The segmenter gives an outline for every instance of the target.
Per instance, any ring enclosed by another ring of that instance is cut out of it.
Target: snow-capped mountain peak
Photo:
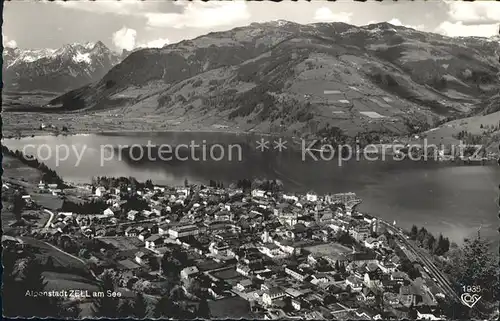
[[[121,60],[121,55],[114,53],[100,41],[95,42],[75,43],[65,45],[57,49],[19,49],[5,48],[3,53],[4,65],[3,64],[5,86],[26,90],[37,89],[44,89],[56,91],[62,91],[80,86],[98,79]],[[59,77],[61,77],[61,81],[53,81]]]

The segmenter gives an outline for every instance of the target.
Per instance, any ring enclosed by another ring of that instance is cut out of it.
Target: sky
[[[186,1],[150,0],[145,1],[129,0],[115,1],[111,0],[52,2],[28,0],[4,2],[3,21],[3,46],[35,49],[48,48],[59,48],[66,44],[102,41],[110,48],[117,51],[125,49],[130,50],[139,47],[161,47],[166,44],[196,37],[210,32],[226,30],[236,27],[248,25],[253,22],[263,22],[281,19],[301,23],[328,22],[343,22],[355,25],[362,25],[385,21],[397,25],[402,25],[419,30],[438,33],[452,37],[461,36],[475,36],[490,37],[499,34],[500,18],[500,2],[490,1],[465,2],[436,0],[422,1],[378,1],[356,2],[349,0],[341,0],[334,2],[319,1],[281,2],[210,1],[206,2],[199,1],[191,2]]]

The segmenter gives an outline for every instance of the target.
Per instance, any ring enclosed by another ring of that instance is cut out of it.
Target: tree
[[[408,274],[409,278],[413,280],[421,276],[421,275],[418,269],[413,265],[411,261],[406,258],[405,258],[401,260],[400,270]]]
[[[120,306],[119,307],[118,316],[122,318],[131,318],[133,315],[134,311],[133,302],[130,301],[132,300],[124,300]]]
[[[108,296],[107,293],[111,291],[112,293],[114,290],[114,283],[112,277],[109,273],[104,273],[101,279],[101,283],[99,287],[100,291],[105,295],[102,297],[95,298],[92,308],[93,313],[95,317],[106,317],[110,318],[113,317],[117,317],[119,312],[119,299],[115,297]]]
[[[409,309],[408,314],[408,318],[411,320],[416,320],[418,316],[418,314],[416,308],[412,305]]]
[[[156,256],[151,256],[148,260],[148,264],[152,272],[153,271],[158,271],[160,266],[158,260]]]
[[[336,260],[335,265],[335,271],[339,272],[340,270],[340,264],[338,260]]]
[[[48,256],[46,262],[46,264],[45,265],[48,270],[52,270],[54,267],[54,262],[52,256]]]
[[[209,319],[211,318],[210,309],[208,303],[209,302],[205,299],[202,299],[199,304],[198,307],[197,312],[196,314],[197,318]]]
[[[13,213],[15,216],[16,220],[20,221],[23,209],[24,209],[25,203],[20,192],[18,191],[16,191],[13,195]]]
[[[166,295],[161,298],[156,304],[154,308],[153,314],[154,318],[172,318],[177,319],[180,314],[180,309],[178,305],[176,305],[169,295]]]
[[[410,238],[411,240],[415,240],[417,236],[418,233],[418,229],[416,225],[413,225],[410,232]]]
[[[199,280],[195,279],[191,279],[193,280],[190,280],[188,286],[187,285],[188,292],[196,296],[200,296],[201,294],[202,288],[200,283]]]
[[[481,301],[496,302],[498,299],[498,259],[490,252],[488,241],[482,238],[478,235],[475,239],[465,239],[463,246],[456,249],[450,252],[450,260],[447,269],[459,289],[463,286],[471,285],[480,286],[482,290],[482,297]]]
[[[434,254],[439,256],[444,254],[448,252],[450,247],[450,243],[448,238],[444,238],[442,234],[440,234],[438,238],[435,250],[434,249]]]
[[[3,264],[4,270],[3,269],[2,290],[4,294],[8,293],[9,294],[2,297],[3,315],[7,317],[18,317],[22,315],[23,307],[20,303],[22,298],[26,298],[25,294],[19,285],[20,282],[15,279],[19,276],[19,273],[16,269],[16,264],[17,258],[16,253],[4,249],[2,255]]]
[[[145,299],[142,293],[138,293],[132,305],[132,312],[131,316],[135,317],[136,318],[142,319],[146,317],[148,313],[148,304]]]
[[[28,260],[24,268],[21,273],[22,274],[19,286],[25,298],[19,298],[18,304],[22,305],[21,317],[52,317],[59,316],[61,311],[60,300],[57,298],[45,296],[37,296],[29,295],[29,293],[39,293],[45,290],[47,283],[42,274],[43,269],[39,263],[34,260]]]

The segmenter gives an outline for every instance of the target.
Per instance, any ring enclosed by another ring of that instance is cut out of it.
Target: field
[[[341,256],[343,254],[350,253],[352,250],[340,244],[336,243],[329,243],[325,244],[322,244],[306,247],[303,249],[307,252],[321,256],[325,256],[333,258]]]
[[[497,126],[500,122],[500,112],[496,112],[491,114],[483,116],[477,116],[465,118],[448,122],[437,128],[427,131],[424,135],[427,139],[428,144],[459,144],[458,140],[452,137],[453,136],[464,130],[475,135],[480,135],[485,131],[484,127],[489,126]],[[498,151],[497,146],[499,144],[492,144],[491,146],[487,146],[490,150],[494,152]]]
[[[33,238],[27,237],[20,237],[29,247],[34,248],[37,252],[36,254],[37,258],[44,262],[46,261],[48,257],[51,257],[54,263],[54,267],[61,267],[70,271],[80,272],[83,274],[89,274],[89,271],[84,261],[78,258],[72,256],[42,241]]]
[[[9,155],[3,155],[2,166],[4,171],[3,174],[3,180],[8,182],[17,183],[22,186],[27,187],[33,187],[29,184],[38,184],[40,181],[42,176],[41,172],[37,169],[28,166],[24,164],[19,160]]]
[[[215,319],[230,318],[232,319],[249,318],[250,314],[249,302],[237,296],[229,298],[225,298],[220,300],[213,301],[209,301],[209,305],[211,317]]]
[[[143,246],[143,243],[136,237],[102,237],[98,239],[103,243],[114,246],[118,251],[124,251],[135,250]]]
[[[60,197],[52,195],[53,194],[43,193],[30,193],[32,200],[39,205],[50,210],[57,210],[61,208],[62,207],[63,201]]]
[[[210,274],[219,279],[226,280],[233,279],[241,276],[236,270],[234,267],[214,272],[210,272]]]
[[[56,272],[42,272],[47,282],[46,290],[79,290],[98,291],[98,286],[95,281],[78,275]]]

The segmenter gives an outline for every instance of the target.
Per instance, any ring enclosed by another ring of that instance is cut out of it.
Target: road
[[[456,301],[460,301],[459,297],[453,289],[450,282],[447,278],[434,264],[427,256],[428,255],[422,253],[422,250],[418,248],[407,239],[400,229],[395,227],[384,221],[379,221],[383,224],[396,235],[400,237],[400,242],[403,243],[406,248],[422,266],[426,267],[430,272],[429,274],[437,280],[437,285],[443,290],[446,295]]]
[[[46,224],[45,224],[44,228],[49,228],[55,215],[53,212],[47,209],[43,209],[44,211],[50,215],[50,217]]]

